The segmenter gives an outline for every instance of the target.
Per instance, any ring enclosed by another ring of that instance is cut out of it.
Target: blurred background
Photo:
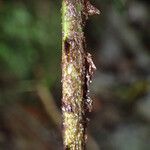
[[[61,0],[0,0],[0,150],[62,150],[61,125],[61,31]],[[97,69],[91,85],[91,96],[94,102],[93,107],[93,111],[90,115],[90,122],[88,126],[88,135],[87,150],[150,150],[150,67],[150,4],[148,0],[91,0],[91,2],[101,10],[101,15],[92,17],[88,20],[85,31],[86,37],[88,43],[89,51],[93,56]]]

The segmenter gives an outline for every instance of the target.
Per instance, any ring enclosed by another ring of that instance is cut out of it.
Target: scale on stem
[[[89,96],[89,86],[93,73],[96,68],[92,60],[91,55],[87,51],[86,43],[84,34],[83,30],[86,21],[90,15],[99,14],[99,10],[92,6],[88,0],[63,0],[62,5],[62,101],[63,123],[63,141],[65,150],[84,150],[86,141],[86,130],[88,118],[87,116],[91,109],[92,102]]]

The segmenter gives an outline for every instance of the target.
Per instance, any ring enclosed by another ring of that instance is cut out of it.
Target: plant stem
[[[99,14],[99,11],[94,7],[86,0],[63,0],[62,9],[62,30],[63,34],[62,41],[62,93],[63,97],[62,100],[63,122],[63,130],[64,150],[85,150],[86,133],[87,119],[87,115],[90,110],[91,106],[91,101],[88,95],[89,88],[89,84],[91,81],[91,77],[95,68],[94,64],[89,53],[87,55],[86,49],[86,45],[85,38],[83,30],[86,20],[89,15]]]

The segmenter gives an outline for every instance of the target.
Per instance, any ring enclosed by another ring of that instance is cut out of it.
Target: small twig
[[[44,107],[48,115],[52,119],[56,126],[60,128],[62,120],[61,122],[61,115],[55,103],[54,99],[52,95],[46,86],[41,85],[43,84],[38,84],[36,88],[37,88],[37,92],[43,105],[44,105]]]

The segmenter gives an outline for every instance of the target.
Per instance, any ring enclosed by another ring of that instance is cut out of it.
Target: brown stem
[[[62,29],[63,33],[62,42],[62,93],[63,97],[62,100],[63,122],[63,128],[64,150],[85,150],[86,133],[87,119],[87,114],[90,110],[91,105],[91,101],[88,95],[89,88],[89,84],[91,81],[91,77],[95,68],[95,66],[91,58],[91,55],[86,53],[86,45],[83,30],[85,22],[89,15],[96,14],[100,12],[94,7],[86,0],[63,0],[62,11]]]

